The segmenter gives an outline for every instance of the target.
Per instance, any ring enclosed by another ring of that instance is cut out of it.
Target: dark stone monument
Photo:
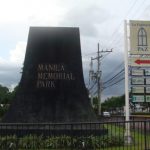
[[[90,121],[96,121],[96,118],[89,101],[87,90],[84,83],[82,67],[81,54],[79,28],[57,27],[31,27],[29,34],[28,41],[22,75],[17,92],[15,98],[12,102],[8,111],[4,117],[3,122],[56,122],[67,122]]]

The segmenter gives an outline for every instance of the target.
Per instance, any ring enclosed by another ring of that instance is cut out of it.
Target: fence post
[[[73,124],[71,122],[71,150],[73,150]]]
[[[146,130],[146,120],[144,120],[144,141],[145,147],[144,145],[145,149],[146,150],[147,150],[147,143]]]

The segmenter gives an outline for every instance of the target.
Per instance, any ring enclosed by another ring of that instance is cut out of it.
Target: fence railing
[[[26,150],[24,149],[33,150],[66,150],[64,149],[71,150],[78,150],[82,149],[89,150],[128,150],[132,149],[137,150],[150,150],[150,121],[149,120],[145,121],[137,121],[123,122],[125,121],[119,122],[105,122],[83,123],[26,123],[0,123],[0,150]]]

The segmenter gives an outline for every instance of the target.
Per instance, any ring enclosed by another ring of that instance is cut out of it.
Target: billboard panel
[[[144,70],[142,69],[132,69],[131,71],[131,75],[136,76],[143,76],[144,74]]]
[[[150,78],[146,78],[146,85],[150,85]]]
[[[132,93],[144,93],[144,87],[132,87]]]
[[[130,54],[150,54],[150,48],[148,44],[149,42],[150,44],[150,21],[135,21],[131,20],[130,23]]]
[[[144,95],[133,95],[132,98],[132,102],[144,102]]]
[[[150,93],[150,87],[146,87],[146,93]]]
[[[146,95],[146,102],[150,102],[150,95]]]
[[[138,78],[132,77],[131,80],[131,84],[134,85],[144,85],[144,78]]]
[[[150,76],[150,69],[145,69],[145,76]]]

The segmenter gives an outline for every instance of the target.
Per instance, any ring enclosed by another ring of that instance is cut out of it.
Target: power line
[[[134,1],[131,6],[128,10],[124,18],[125,18],[131,14],[130,11],[131,12],[132,11],[133,12],[132,14],[135,14],[134,17],[135,19],[135,15],[137,15],[138,13],[136,12],[140,12],[138,11],[142,9],[141,8],[146,1],[146,0],[141,1],[143,2],[136,0],[138,1]],[[115,43],[119,43],[121,40],[121,38],[119,38],[120,36],[119,37],[117,36],[118,37],[114,36],[118,34],[116,34],[119,29],[120,28],[122,23],[123,23],[123,20],[121,20],[121,21],[115,30],[112,35],[112,42],[111,40],[109,45],[112,47],[112,45],[119,45],[117,44],[113,44]],[[136,9],[132,9],[135,7]],[[139,16],[141,14],[138,15]],[[135,10],[133,11],[132,10]]]
[[[115,83],[119,80],[123,78],[124,78],[124,74],[123,74],[111,82],[107,84],[103,84],[103,88],[104,87],[110,86]]]
[[[117,73],[112,77],[105,81],[104,84],[105,85],[104,89],[108,89],[106,88],[116,85],[120,82],[124,80],[123,74],[124,72],[124,68],[122,68],[121,71],[120,71]],[[115,43],[113,42],[117,43],[122,39],[120,38],[115,38],[115,36],[118,30],[118,28],[120,28],[121,24],[123,23],[121,19],[121,22],[119,23],[119,27],[118,26],[117,29],[113,32],[112,37],[112,41],[110,41],[111,46],[113,44]],[[131,11],[133,12],[132,15],[134,12],[135,11],[132,11],[134,7],[136,6],[136,8],[139,8],[139,5],[136,4],[140,4],[141,6],[141,3],[138,3],[142,1],[135,0],[134,2],[132,1],[130,2],[133,2],[130,8],[128,10],[125,16],[125,17],[129,15],[128,13],[132,12]],[[118,69],[114,69],[115,71],[120,68],[123,64],[124,63],[120,64],[119,65],[117,68]],[[105,56],[100,59],[103,60],[104,58],[105,57],[110,54],[106,54]],[[95,94],[99,91],[95,91],[94,94]],[[110,73],[112,75],[110,72],[109,75],[110,77]],[[144,2],[143,0],[142,3]],[[92,53],[95,54],[97,53]],[[114,74],[114,71],[113,72]]]
[[[85,57],[88,56],[90,56],[97,53],[95,52],[91,52],[93,53],[88,53],[81,55]]]
[[[111,75],[115,73],[114,70],[116,71],[121,68],[123,67],[121,67],[124,63],[124,61],[122,61],[121,64],[118,65],[114,68],[113,69],[109,74],[104,77],[106,78],[110,76],[110,73]]]
[[[141,8],[146,1],[147,0],[143,0],[139,5],[139,7],[137,7],[137,9],[133,12],[135,12],[134,14],[134,18],[137,14],[137,11],[138,13],[140,9],[141,11]],[[138,17],[138,16],[137,15],[137,17]]]
[[[135,17],[134,18],[137,18],[135,16],[139,13],[136,13],[140,11],[138,10],[141,10],[141,8],[146,1],[146,0],[141,1],[143,2],[139,1],[139,6],[138,4],[136,8],[138,9],[135,9],[133,13],[132,14],[134,15],[131,15]],[[115,38],[110,42],[110,46],[112,46],[112,44],[114,45],[118,45],[117,46],[119,45],[114,43],[119,43],[121,40],[121,38],[117,37],[119,38]],[[130,14],[132,13],[128,13],[133,10],[133,6],[134,8],[135,6],[138,1],[134,1],[132,5],[126,14],[124,18],[125,18]],[[116,34],[119,27],[120,29],[122,22],[123,24],[123,20],[122,20],[119,25],[116,29],[113,34],[115,35],[115,32]],[[141,14],[137,15],[139,16]],[[111,36],[114,37],[116,36]]]
[[[107,54],[103,56],[101,60],[103,60],[106,56],[110,54],[111,53],[107,53]]]
[[[121,20],[119,24],[115,30],[112,34],[111,38],[112,36],[112,39],[116,39],[114,38],[118,30],[121,26],[123,22],[123,20]],[[133,10],[133,8],[137,2],[137,0],[135,0],[131,6],[128,10],[124,18],[126,18],[131,10]],[[112,40],[111,42],[110,40],[109,46],[112,46],[112,43],[116,40]]]
[[[118,77],[112,81],[106,84],[103,84],[103,87],[111,86],[113,84],[117,82],[119,82],[117,81],[123,78],[124,78],[124,73],[122,74],[120,74],[119,77]]]
[[[117,76],[123,72],[124,72],[124,68],[120,71],[114,76],[108,80],[103,83],[105,84],[111,81],[117,77]]]
[[[96,80],[93,85],[87,90],[91,91],[93,89],[97,82]]]
[[[114,83],[108,86],[103,88],[103,90],[104,90],[109,87],[113,86],[117,84],[126,78],[124,77]]]

